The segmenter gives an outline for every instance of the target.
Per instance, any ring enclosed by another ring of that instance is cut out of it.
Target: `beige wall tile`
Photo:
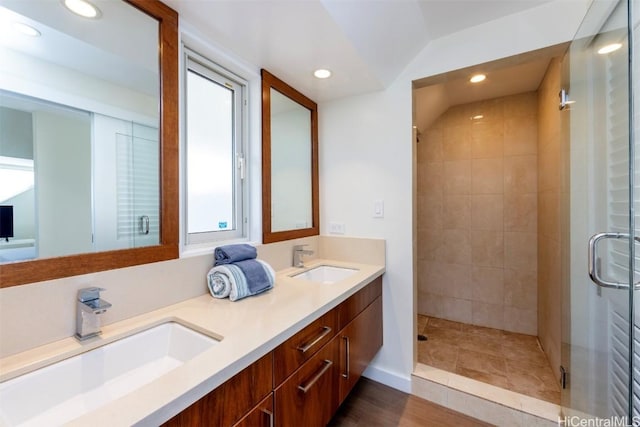
[[[503,158],[494,158],[492,159],[476,159],[472,160],[471,189],[473,194],[503,194]]]
[[[417,158],[418,164],[426,163],[439,162],[443,161],[443,132],[442,128],[433,128],[433,127],[421,134],[419,145],[417,143]]]
[[[447,268],[447,264],[437,261],[418,261],[418,270],[421,276],[418,281],[418,287],[419,289],[434,295],[445,296],[446,292],[447,284],[445,280],[445,271]]]
[[[509,232],[504,232],[504,267],[514,269],[522,269],[526,271],[537,271],[537,233]]]
[[[494,99],[486,100],[469,104],[467,104],[467,117],[471,118],[478,115],[482,115],[484,117],[480,121],[487,123],[496,123],[502,125],[504,118],[503,98],[496,98]]]
[[[457,105],[450,108],[441,116],[442,126],[445,127],[451,127],[460,126],[468,123],[469,111],[469,103],[464,105]]]
[[[462,299],[472,299],[471,270],[471,265],[461,265],[445,264],[443,274],[443,286],[444,290],[443,295],[445,296]]]
[[[537,211],[538,195],[535,193],[522,194],[516,193],[514,194],[505,194],[504,199],[504,231],[538,232],[537,222],[538,218]]]
[[[503,195],[471,195],[471,227],[475,230],[483,230],[502,231],[504,226],[503,213]]]
[[[562,162],[563,155],[568,151],[568,137],[564,137],[562,131],[562,119],[567,116],[557,110],[557,95],[560,88],[560,74],[561,62],[557,59],[552,59],[538,92],[539,135],[538,140],[538,233],[538,307],[538,335],[554,371],[558,369],[560,362],[560,306],[557,302],[561,300],[561,272],[560,268],[561,250],[561,229],[567,226],[562,224],[560,204],[564,203],[566,209],[568,197],[562,202],[561,190],[567,186],[562,180],[568,178],[568,170]]]
[[[505,115],[512,118],[527,117],[537,117],[538,104],[538,95],[536,91],[509,96],[502,98],[504,107]]]
[[[505,268],[504,273],[504,304],[507,306],[525,309],[537,306],[537,299],[538,295],[537,284],[537,275],[535,271],[527,271],[519,269],[515,269]]]
[[[429,194],[434,195],[443,193],[443,165],[441,161],[437,163],[427,163],[419,164],[417,170],[418,194]]]
[[[551,190],[559,193],[561,182],[561,172],[560,174],[561,162],[559,148],[548,144],[541,146],[538,152],[538,189],[540,192]],[[559,140],[560,135],[558,131],[551,139]]]
[[[531,335],[537,335],[537,310],[534,305],[533,308],[520,308],[505,306],[504,309],[504,329],[508,331]]]
[[[504,160],[504,190],[505,194],[537,193],[537,155],[531,155],[507,157]]]
[[[470,196],[466,195],[444,195],[443,220],[443,227],[446,229],[463,229],[468,230],[471,223],[471,205]]]
[[[444,161],[444,194],[451,195],[459,195],[470,194],[471,190],[471,160],[464,160],[460,161]]]
[[[449,320],[466,323],[472,322],[472,302],[469,300],[447,297],[443,297],[440,301],[441,305],[441,314],[439,317]]]
[[[503,156],[503,125],[502,121],[490,121],[482,119],[472,122],[470,127],[471,155],[471,159],[500,158]]]
[[[443,317],[442,308],[443,306],[442,301],[443,297],[431,294],[424,292],[419,292],[418,308],[417,309],[419,314],[435,317]]]
[[[449,126],[445,126],[443,130],[443,141],[442,145],[443,149],[443,159],[446,161],[470,159],[471,157],[471,147],[469,135],[469,123],[465,123],[461,125]]]
[[[442,230],[434,229],[418,229],[417,252],[418,260],[425,260],[434,261],[436,258],[436,254],[441,244],[443,236]]]
[[[443,205],[442,196],[436,195],[417,195],[418,209],[418,229],[442,229],[443,225],[442,211]]]
[[[504,270],[500,268],[473,266],[471,269],[471,279],[473,292],[472,297],[474,301],[480,301],[499,305],[503,304],[505,288],[504,287]]]
[[[499,267],[503,267],[504,261],[504,233],[496,231],[472,230],[471,233],[472,262],[475,266]]]
[[[505,156],[513,156],[531,154],[536,154],[537,150],[537,117],[535,116],[506,117],[504,123],[504,152]]]
[[[472,316],[474,324],[499,329],[504,329],[504,308],[502,304],[491,304],[478,301],[472,301]]]
[[[435,258],[439,261],[451,264],[463,264],[467,265],[471,264],[471,245],[469,231],[467,230],[450,230],[445,230],[443,236],[441,244]]]
[[[538,220],[539,224],[538,231],[540,235],[553,241],[558,242],[560,238],[560,196],[558,192],[549,190],[538,193],[538,200],[539,204],[538,213]]]

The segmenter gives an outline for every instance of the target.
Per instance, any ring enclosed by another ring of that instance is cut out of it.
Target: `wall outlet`
[[[344,223],[334,222],[330,222],[329,225],[329,233],[332,234],[345,234],[345,225]]]
[[[376,218],[383,218],[384,216],[384,201],[382,200],[375,200],[374,202],[373,217]]]

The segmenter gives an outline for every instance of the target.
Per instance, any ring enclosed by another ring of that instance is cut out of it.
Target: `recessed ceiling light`
[[[613,43],[606,45],[601,48],[596,52],[601,55],[610,53],[615,51],[621,48],[623,44],[619,43]]]
[[[473,83],[478,83],[483,81],[486,79],[486,75],[482,74],[476,74],[470,78],[470,82]]]
[[[330,70],[324,69],[318,69],[314,71],[314,76],[319,79],[324,79],[329,78],[332,74]]]
[[[472,120],[479,120],[485,117],[481,114],[478,115],[476,115],[472,117]]]
[[[41,35],[40,31],[39,31],[35,28],[27,24],[19,22],[15,22],[13,25],[14,29],[24,35],[26,35],[32,37],[37,37]]]
[[[62,0],[64,5],[71,11],[76,14],[83,17],[92,19],[99,18],[101,14],[99,9],[91,3],[85,0]]]

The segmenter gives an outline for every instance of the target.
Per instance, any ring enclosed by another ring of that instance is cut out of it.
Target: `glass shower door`
[[[568,134],[566,155],[565,204],[568,218],[563,229],[563,263],[562,366],[566,373],[562,397],[563,415],[571,417],[613,419],[629,421],[634,413],[636,385],[634,363],[633,305],[634,261],[635,220],[632,214],[634,202],[633,173],[635,148],[630,137],[630,110],[629,47],[629,5],[627,1],[594,1],[564,59],[566,99],[561,91],[562,122]]]

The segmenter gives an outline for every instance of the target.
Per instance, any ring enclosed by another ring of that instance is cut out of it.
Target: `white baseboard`
[[[388,370],[381,369],[373,365],[371,365],[364,371],[363,376],[372,380],[406,393],[411,393],[411,376],[406,377],[399,374],[387,371]]]

